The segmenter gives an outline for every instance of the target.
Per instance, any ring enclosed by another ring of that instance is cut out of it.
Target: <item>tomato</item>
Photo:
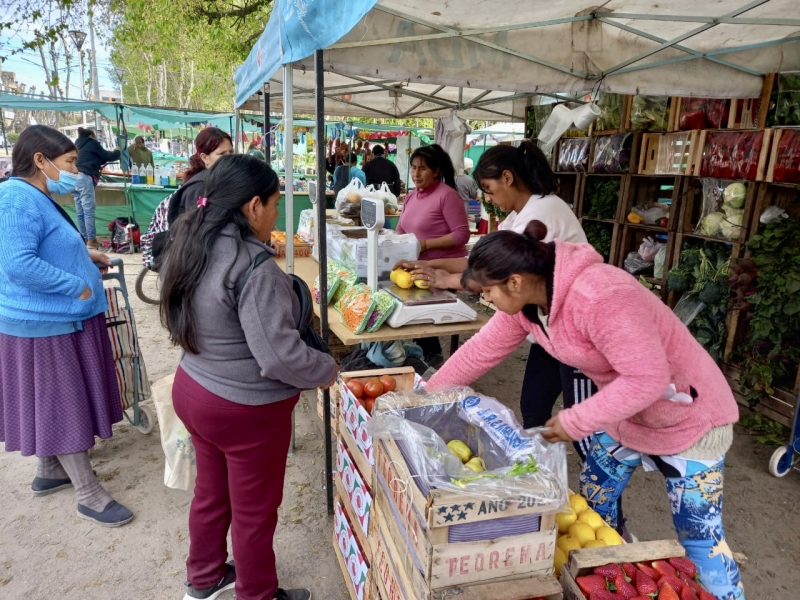
[[[372,414],[375,401],[375,399],[373,398],[368,398],[362,402],[365,408],[370,415]]]
[[[659,222],[659,226],[666,228],[668,225],[668,218],[664,217]]]
[[[384,389],[384,393],[394,392],[396,388],[396,379],[388,375],[384,375],[380,377],[380,381],[383,385]]]
[[[384,393],[384,386],[379,378],[373,378],[368,381],[364,386],[364,392],[368,398],[376,398]]]
[[[347,382],[346,384],[348,388],[353,394],[357,399],[362,399],[364,395],[365,390],[365,386],[361,381],[353,379]]]

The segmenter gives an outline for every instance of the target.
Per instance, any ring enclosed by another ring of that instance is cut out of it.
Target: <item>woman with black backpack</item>
[[[292,426],[291,416],[301,390],[332,386],[338,373],[334,358],[307,345],[298,329],[302,306],[293,288],[293,280],[272,260],[260,260],[275,253],[268,244],[278,216],[279,187],[277,174],[263,161],[248,155],[223,156],[209,171],[198,209],[184,214],[171,226],[172,238],[162,265],[161,317],[172,342],[182,347],[184,354],[174,380],[173,397],[175,411],[192,436],[196,452],[197,477],[189,521],[190,541],[186,599],[213,597],[235,586],[238,599],[310,600],[309,590],[279,590],[273,546]],[[236,564],[227,563],[226,536],[230,527]]]

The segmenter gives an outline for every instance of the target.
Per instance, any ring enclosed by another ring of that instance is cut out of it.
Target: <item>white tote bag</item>
[[[152,393],[161,433],[161,442],[165,457],[165,465],[164,484],[172,489],[193,490],[196,476],[196,463],[195,450],[190,434],[175,412],[172,397],[172,389],[175,374],[171,374],[152,385]]]

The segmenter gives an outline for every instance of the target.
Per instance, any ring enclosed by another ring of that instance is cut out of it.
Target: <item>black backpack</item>
[[[300,303],[301,313],[297,328],[301,338],[310,348],[331,355],[330,348],[317,332],[313,325],[313,300],[310,291],[305,281],[292,273],[293,289]],[[247,270],[242,273],[236,282],[235,291],[235,301],[237,305],[244,287],[256,267],[273,257],[268,251],[263,251],[254,258]]]

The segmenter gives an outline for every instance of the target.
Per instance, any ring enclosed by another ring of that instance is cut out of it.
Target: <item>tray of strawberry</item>
[[[628,544],[622,546],[576,550],[570,553],[569,565],[562,570],[561,581],[566,600],[616,600],[623,598],[630,600],[717,600],[699,583],[696,565],[685,556],[685,551],[675,540],[659,541]]]

